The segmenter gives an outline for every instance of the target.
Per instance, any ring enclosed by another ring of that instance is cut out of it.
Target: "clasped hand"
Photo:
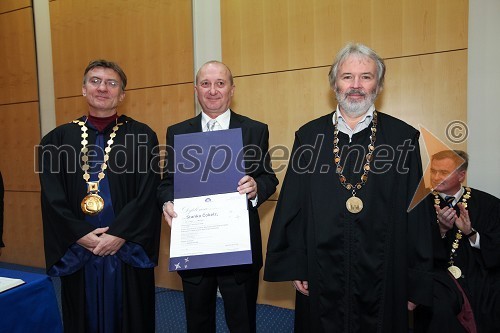
[[[467,211],[462,203],[457,203],[460,211],[460,217],[457,213],[454,208],[448,207],[440,208],[439,205],[435,205],[435,207],[441,235],[444,235],[448,230],[452,229],[454,224],[466,235],[471,232],[471,222]]]
[[[110,227],[104,227],[102,228],[98,228],[89,233],[78,240],[77,243],[94,254],[100,256],[115,255],[116,253],[121,247],[125,242],[125,240],[119,237],[111,235],[106,233]]]

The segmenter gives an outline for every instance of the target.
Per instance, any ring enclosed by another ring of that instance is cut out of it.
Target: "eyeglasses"
[[[95,77],[94,77],[90,79],[89,78],[88,83],[97,88],[98,87],[104,82],[104,83],[106,87],[114,89],[119,87],[120,86],[119,82],[118,82],[114,80],[109,80],[103,81],[102,79]]]

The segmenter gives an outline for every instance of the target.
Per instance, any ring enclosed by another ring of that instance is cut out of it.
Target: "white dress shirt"
[[[343,117],[339,109],[338,104],[336,110],[332,117],[332,121],[335,126],[335,115],[338,115],[337,119],[338,123],[337,125],[339,131],[349,136],[349,142],[351,142],[352,136],[357,133],[360,132],[366,128],[369,127],[372,120],[375,109],[374,105],[370,106],[370,107],[363,117],[356,125],[354,129],[349,126]]]

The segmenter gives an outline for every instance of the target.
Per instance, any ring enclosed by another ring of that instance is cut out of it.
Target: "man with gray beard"
[[[268,244],[264,278],[268,281],[292,281],[296,291],[295,332],[408,332],[408,310],[413,310],[417,304],[430,304],[432,255],[430,226],[426,222],[431,211],[422,204],[407,212],[422,175],[418,131],[404,122],[376,110],[374,103],[383,86],[385,73],[385,63],[373,50],[364,45],[350,43],[339,52],[329,72],[330,85],[339,104],[334,112],[307,123],[296,132],[293,150],[273,220]]]

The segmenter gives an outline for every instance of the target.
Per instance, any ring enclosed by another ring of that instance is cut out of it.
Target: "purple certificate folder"
[[[175,135],[174,153],[175,157],[174,190],[175,208],[178,218],[174,219],[172,226],[169,270],[173,271],[247,264],[252,264],[252,257],[246,197],[237,192],[238,181],[245,175],[243,142],[241,128],[226,130]]]

